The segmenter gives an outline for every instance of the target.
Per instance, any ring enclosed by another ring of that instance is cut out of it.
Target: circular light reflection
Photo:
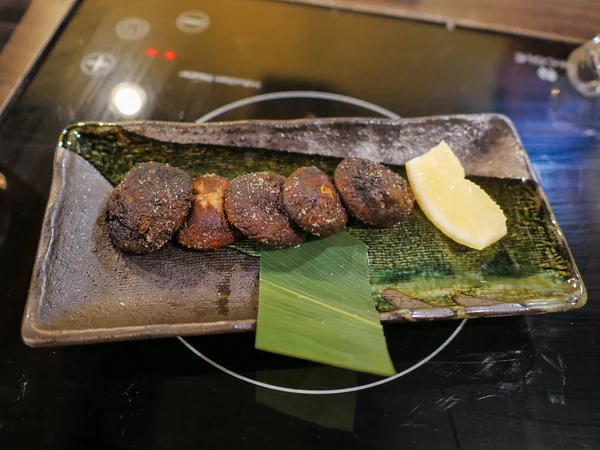
[[[116,84],[111,93],[111,105],[116,111],[124,116],[132,117],[139,113],[146,103],[147,96],[145,91],[139,84],[128,82]]]

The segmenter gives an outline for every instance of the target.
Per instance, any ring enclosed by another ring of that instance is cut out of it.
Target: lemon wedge
[[[407,162],[406,167],[409,181],[418,204],[430,221],[446,235],[457,242],[474,249],[481,250],[498,241],[507,234],[506,218],[502,210],[486,192],[473,182],[465,179],[465,172],[459,160],[448,145],[443,141],[426,153]]]

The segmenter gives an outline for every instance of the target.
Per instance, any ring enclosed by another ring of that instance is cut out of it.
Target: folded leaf
[[[263,350],[340,367],[387,376],[395,373],[388,351],[379,317],[372,298],[366,244],[343,231],[325,239],[311,240],[291,249],[261,251],[259,307],[255,348]]]

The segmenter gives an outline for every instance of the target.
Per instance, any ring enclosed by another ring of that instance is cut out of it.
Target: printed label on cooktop
[[[260,89],[262,85],[261,81],[230,76],[222,75],[218,75],[196,71],[184,70],[177,73],[180,78],[203,82],[211,83],[224,84],[234,86],[240,86],[248,88]]]
[[[514,52],[514,61],[520,65],[529,65],[537,67],[536,72],[537,75],[540,80],[552,83],[556,82],[559,76],[557,70],[558,69],[562,69],[566,70],[568,66],[568,61],[557,59],[552,57],[544,56],[537,54],[518,52]]]

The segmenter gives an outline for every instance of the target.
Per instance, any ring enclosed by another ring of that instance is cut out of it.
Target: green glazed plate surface
[[[159,251],[142,257],[121,254],[112,248],[102,228],[102,208],[112,188],[135,163],[151,160],[165,162],[188,171],[194,176],[213,172],[231,178],[248,172],[270,170],[286,175],[301,166],[314,165],[331,174],[341,158],[351,155],[377,160],[404,174],[404,163],[445,139],[456,152],[468,175],[494,198],[508,216],[508,236],[481,252],[457,244],[438,231],[417,207],[406,221],[390,229],[376,229],[353,223],[348,231],[369,246],[372,293],[383,322],[429,320],[563,311],[584,305],[587,297],[583,282],[513,125],[503,116],[490,114],[409,119],[333,119],[215,123],[202,125],[152,122],[133,122],[117,124],[84,123],[66,128],[57,148],[51,194],[45,218],[23,326],[23,338],[28,345],[42,346],[168,336],[253,330],[257,314],[259,249],[256,243],[244,239],[233,247],[211,252],[194,252],[170,244]]]

